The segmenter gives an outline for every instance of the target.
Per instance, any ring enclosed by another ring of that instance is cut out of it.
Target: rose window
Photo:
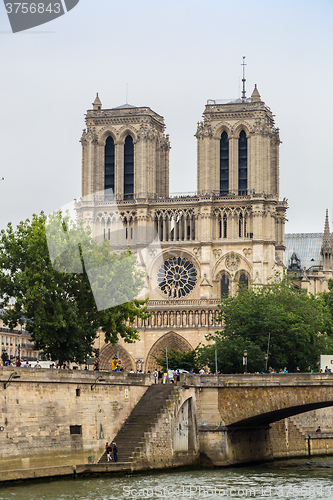
[[[182,298],[189,294],[195,287],[197,280],[197,272],[193,264],[187,259],[179,257],[172,257],[165,261],[163,265],[159,269],[157,277],[158,284],[161,290],[167,297],[174,298]]]

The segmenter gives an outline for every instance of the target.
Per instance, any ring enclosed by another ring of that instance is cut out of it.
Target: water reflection
[[[299,500],[304,499],[333,500],[333,481],[332,477],[333,459],[327,457],[310,460],[298,460],[278,462],[271,464],[243,468],[198,469],[194,470],[120,476],[103,476],[86,479],[71,479],[48,482],[41,482],[10,486],[0,488],[0,500],[124,500],[144,498],[148,500],[169,499],[182,500],[195,499],[224,500],[248,498],[274,500]]]

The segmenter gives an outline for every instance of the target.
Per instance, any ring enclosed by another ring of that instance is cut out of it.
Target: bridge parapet
[[[241,375],[222,375],[218,376],[206,375],[201,376],[183,375],[181,381],[184,387],[195,387],[198,393],[197,399],[200,403],[200,412],[203,424],[214,425],[221,425],[229,427],[248,427],[264,425],[304,412],[326,407],[333,406],[333,374],[300,374]]]

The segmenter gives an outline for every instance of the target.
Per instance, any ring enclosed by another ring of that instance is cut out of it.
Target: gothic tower
[[[86,128],[83,132],[81,139],[82,147],[82,197],[88,196],[98,192],[112,190],[116,199],[122,200],[147,199],[158,197],[167,197],[169,193],[169,137],[164,135],[165,126],[163,117],[154,112],[148,107],[137,107],[127,104],[111,109],[103,109],[102,104],[97,94],[92,110],[87,110],[86,121]]]
[[[262,100],[256,86],[250,98],[239,99],[234,101],[208,101],[203,115],[204,120],[198,124],[196,136],[198,140],[198,193],[214,193],[222,195],[244,196],[255,193],[266,194],[278,198],[279,194],[279,129],[275,127],[273,115],[271,111]]]

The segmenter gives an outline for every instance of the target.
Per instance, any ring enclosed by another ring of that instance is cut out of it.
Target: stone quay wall
[[[144,438],[135,454],[131,469],[136,470],[154,469],[194,464],[200,460],[205,463],[217,466],[263,461],[277,458],[329,454],[333,454],[333,411],[331,407],[283,418],[276,422],[253,421],[244,426],[244,417],[258,418],[272,409],[275,413],[280,405],[310,403],[311,397],[318,405],[319,397],[327,399],[323,403],[331,403],[329,392],[333,386],[333,377],[320,375],[282,376],[198,376],[182,375],[176,390],[166,403],[157,421]],[[97,456],[103,452],[105,443],[114,437],[134,407],[154,380],[151,374],[124,374],[120,373],[0,367],[0,460],[5,460],[9,457],[33,457],[62,452],[69,456],[81,451],[95,450]],[[323,428],[321,433],[314,432],[318,424]],[[237,417],[243,424],[237,427]],[[20,378],[11,377],[15,372]],[[287,397],[282,399],[283,389]]]
[[[16,368],[0,367],[0,458],[19,456],[26,456],[57,451],[76,452],[80,450],[103,449],[106,441],[110,441],[115,435],[138,401],[153,382],[153,374],[129,374],[106,372],[97,372],[48,369]],[[4,384],[15,371],[20,378],[12,379],[5,390]],[[97,376],[103,377],[96,381]]]

